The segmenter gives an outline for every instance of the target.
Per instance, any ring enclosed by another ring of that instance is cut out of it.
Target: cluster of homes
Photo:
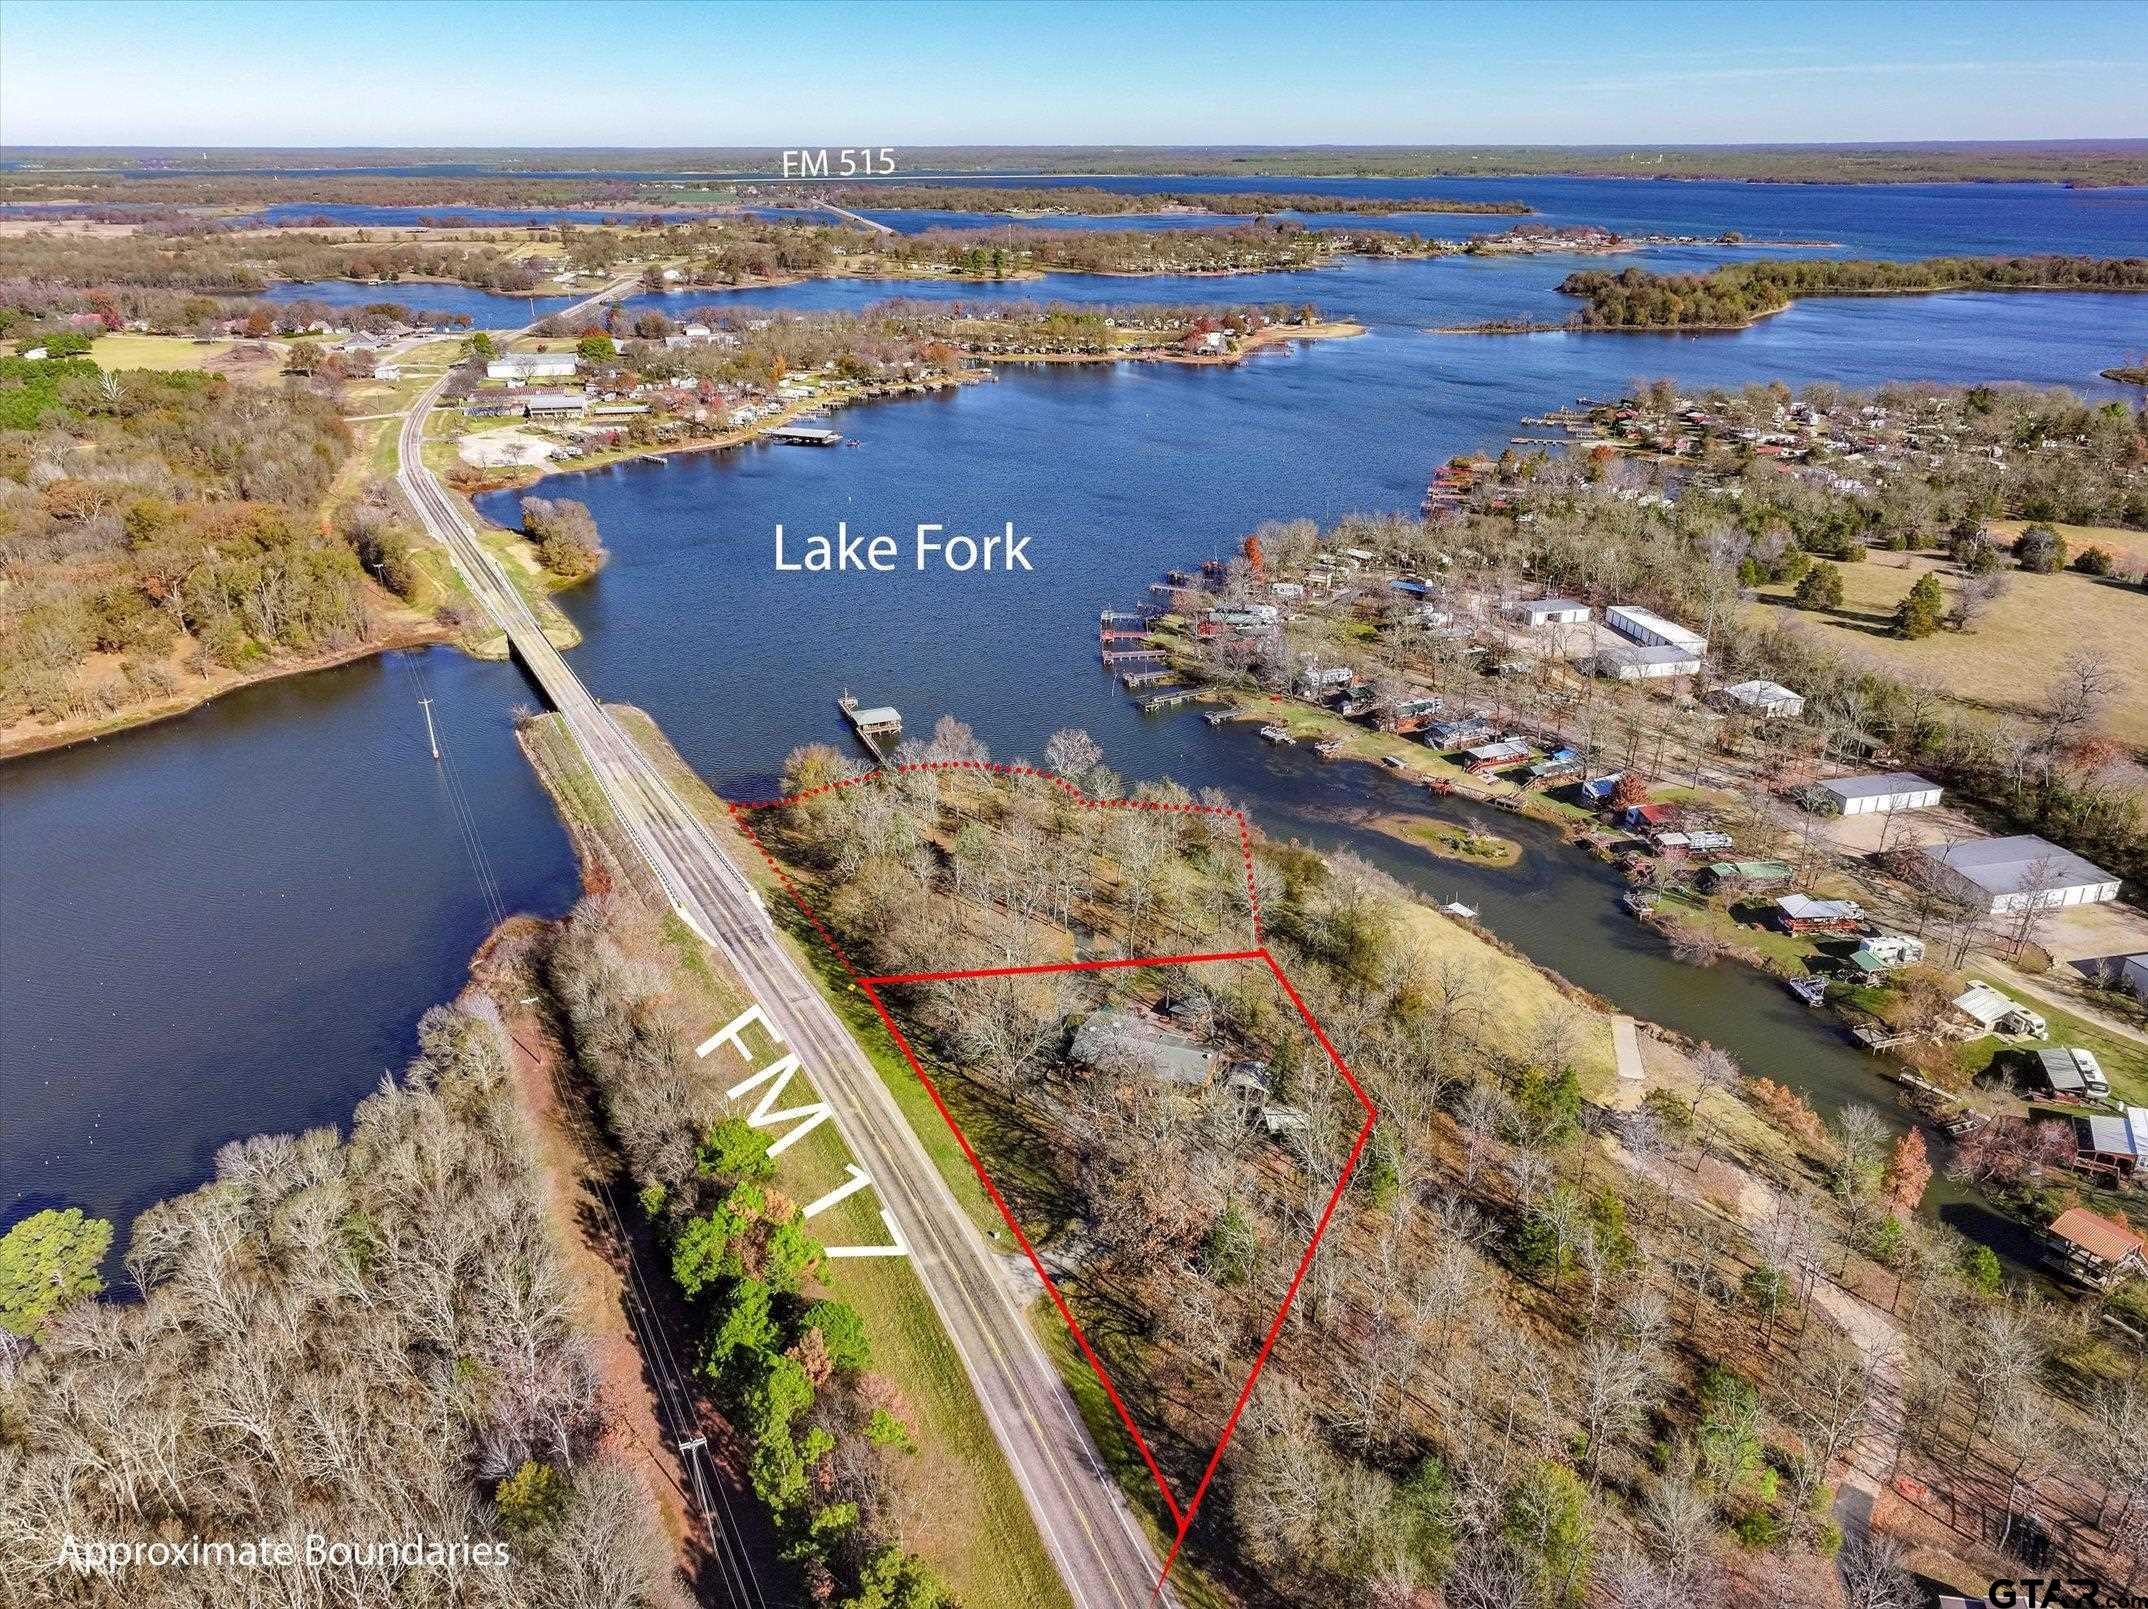
[[[484,386],[466,400],[465,413],[472,418],[522,418],[533,420],[620,426],[658,410],[665,416],[662,428],[676,434],[707,428],[738,429],[775,417],[821,395],[833,378],[832,369],[788,377],[767,389],[699,381],[606,381],[585,377],[586,364],[572,351],[510,352],[487,361]],[[734,339],[723,332],[692,324],[665,338],[665,345]]]

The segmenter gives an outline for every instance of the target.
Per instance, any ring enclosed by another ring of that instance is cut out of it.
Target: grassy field
[[[867,1259],[831,1262],[820,1283],[860,1312],[870,1337],[874,1368],[899,1386],[919,1450],[903,1467],[897,1501],[905,1544],[932,1561],[965,1606],[1062,1605],[1068,1601],[956,1354],[914,1270],[905,1259]],[[531,728],[558,808],[569,821],[605,830],[610,812],[556,717],[545,717]],[[745,998],[735,979],[713,967],[707,949],[674,917],[664,925],[674,953],[670,985],[703,1010],[712,1027],[731,1019]],[[810,1201],[844,1183],[849,1154],[833,1124],[823,1124],[782,1153],[777,1184],[793,1200]],[[650,719],[639,711],[621,708],[619,717],[659,761],[689,804],[714,824],[729,820],[720,800],[679,759]],[[827,1244],[880,1244],[887,1239],[872,1191],[852,1195],[813,1221],[814,1236]],[[917,1086],[875,1019],[859,1037],[892,1085]],[[920,1134],[947,1133],[928,1105],[922,1116],[905,1107]],[[793,1083],[786,1104],[809,1098]]]
[[[283,352],[270,344],[222,339],[199,341],[184,337],[115,332],[96,338],[88,355],[106,372],[146,369],[172,371],[211,371],[243,382],[269,382],[281,379]],[[260,362],[233,358],[242,347],[267,354]]]
[[[2117,672],[2124,686],[2148,687],[2148,595],[2118,583],[2069,572],[2039,575],[2009,570],[2009,588],[1971,632],[1946,631],[1914,643],[1886,635],[1894,610],[1920,575],[1935,570],[1951,602],[1958,578],[1951,565],[1930,555],[1887,552],[1837,566],[1846,590],[1842,607],[1826,611],[1795,611],[1795,616],[1829,646],[1877,670],[1930,684],[1968,707],[2017,714],[2040,697],[2068,655],[2079,649],[2098,655]],[[2148,698],[2116,700],[2104,719],[2111,735],[2131,744],[2148,743]],[[2148,557],[2148,533],[2096,532],[2070,526],[2064,531],[2072,548],[2093,537],[2116,552],[2122,537],[2136,555]],[[1778,588],[1764,593],[1747,610],[1756,624],[1781,621],[1789,592]]]

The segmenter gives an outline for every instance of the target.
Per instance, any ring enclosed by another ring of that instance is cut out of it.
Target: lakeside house
[[[1076,1030],[1069,1053],[1076,1064],[1101,1071],[1139,1070],[1159,1082],[1204,1089],[1214,1077],[1219,1054],[1188,1035],[1146,1014],[1118,1008],[1107,1008],[1091,1013]]]
[[[1962,994],[1951,1003],[1985,1033],[2033,1037],[2039,1039],[2048,1038],[2048,1025],[2040,1014],[2020,1004],[1982,981],[1971,979]]]
[[[1926,954],[1926,943],[1920,938],[1909,935],[1879,933],[1868,936],[1854,953],[1847,958],[1848,965],[1857,973],[1869,977],[1921,962]]]
[[[1516,739],[1508,738],[1468,749],[1464,756],[1465,767],[1473,774],[1486,774],[1513,767],[1530,759],[1534,751],[1527,744]]]
[[[1677,819],[1678,812],[1674,806],[1662,803],[1640,803],[1626,806],[1618,817],[1619,824],[1627,829],[1645,832],[1668,827]]]
[[[1590,806],[1601,807],[1611,802],[1623,777],[1624,772],[1616,772],[1583,781],[1579,791],[1582,801]]]
[[[1735,847],[1732,834],[1712,829],[1653,832],[1649,841],[1657,853],[1669,859],[1684,859],[1696,854],[1724,851]]]
[[[2079,1206],[2068,1209],[2052,1222],[2048,1230],[2066,1273],[2100,1290],[2128,1276],[2148,1277],[2148,1240],[2124,1224]]]
[[[2121,880],[2080,856],[2031,833],[2007,837],[1923,846],[1922,853],[1940,882],[1961,897],[1998,915],[2030,909],[2049,909],[2116,900]]]
[[[2121,1114],[2095,1113],[2076,1115],[2073,1120],[2077,1144],[2076,1167],[2131,1177],[2148,1157],[2148,1108],[2127,1105]]]
[[[1715,862],[1703,868],[1695,880],[1704,891],[1754,889],[1789,882],[1795,873],[1788,864],[1779,860],[1763,859],[1731,862]]]
[[[1814,797],[1819,807],[1844,816],[1926,808],[1938,805],[1942,794],[1940,786],[1913,773],[1897,771],[1832,779],[1816,783]]]
[[[583,414],[588,409],[588,398],[580,393],[554,392],[532,392],[519,399],[523,413],[529,418],[574,417]]]
[[[1780,684],[1769,680],[1756,679],[1729,685],[1719,690],[1721,699],[1750,713],[1769,718],[1795,718],[1801,714],[1805,703],[1803,696]]]
[[[1806,895],[1794,893],[1777,899],[1775,904],[1781,926],[1791,934],[1828,933],[1840,934],[1855,932],[1866,920],[1864,909],[1856,901],[1845,899],[1816,899]]]
[[[2055,1096],[2077,1099],[2104,1099],[2110,1092],[2108,1080],[2094,1054],[2083,1047],[2043,1048],[2033,1054],[2039,1076]]]

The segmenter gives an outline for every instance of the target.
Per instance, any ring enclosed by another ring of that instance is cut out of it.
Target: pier
[[[1100,631],[1099,641],[1103,644],[1118,642],[1146,643],[1152,640],[1150,634],[1145,630],[1104,629]]]
[[[1114,650],[1106,649],[1100,651],[1100,659],[1107,666],[1127,665],[1147,663],[1162,663],[1166,657],[1164,650],[1154,648]]]
[[[1109,629],[1121,622],[1144,624],[1152,617],[1152,611],[1120,611],[1107,609],[1100,612],[1100,628]]]
[[[1176,673],[1167,667],[1131,670],[1122,673],[1120,678],[1123,685],[1130,689],[1146,686],[1173,678]]]
[[[846,693],[837,700],[839,708],[849,722],[860,741],[878,763],[885,765],[889,762],[889,752],[901,737],[901,718],[898,710],[892,707],[861,708],[857,699]]]
[[[1136,707],[1144,713],[1163,710],[1189,702],[1199,696],[1199,689],[1192,687],[1175,687],[1135,699]]]
[[[839,432],[827,427],[798,424],[786,424],[773,427],[765,433],[769,440],[784,443],[824,447],[832,447],[840,444],[843,438]]]

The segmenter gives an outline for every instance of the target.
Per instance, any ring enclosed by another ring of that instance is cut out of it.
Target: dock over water
[[[878,763],[885,765],[889,763],[889,754],[901,738],[901,719],[899,711],[891,706],[861,707],[858,700],[846,693],[838,699],[838,706],[851,725],[859,740]]]
[[[775,442],[814,446],[832,447],[840,444],[843,438],[838,431],[826,427],[793,423],[775,426],[765,432],[767,439]]]

